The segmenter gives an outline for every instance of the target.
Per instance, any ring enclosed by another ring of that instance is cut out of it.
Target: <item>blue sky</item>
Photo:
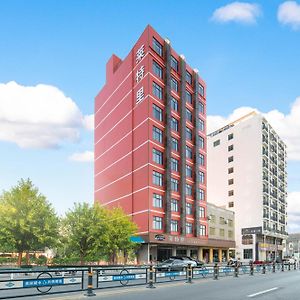
[[[105,81],[105,65],[112,53],[124,58],[147,25],[151,24],[163,37],[168,37],[178,53],[184,54],[189,64],[198,69],[207,84],[207,101],[208,115],[219,116],[218,120],[210,118],[210,128],[218,127],[220,121],[225,122],[247,107],[255,108],[270,117],[273,126],[283,137],[292,150],[289,162],[289,187],[293,210],[298,212],[292,218],[294,224],[292,230],[298,230],[300,207],[296,202],[300,197],[300,110],[300,104],[296,100],[300,95],[300,1],[250,1],[241,3],[226,1],[188,1],[155,1],[81,1],[75,0],[66,1],[1,0],[0,8],[0,189],[8,189],[22,177],[30,177],[54,205],[59,213],[63,213],[74,201],[93,201],[93,166],[91,162],[81,162],[83,152],[93,150],[93,133],[91,126],[94,98]],[[46,117],[35,108],[34,101],[29,106],[24,106],[25,100],[30,98],[40,102],[47,113]],[[4,102],[9,94],[15,101]],[[84,160],[89,160],[92,152],[87,152]],[[44,142],[49,135],[51,143]],[[235,109],[243,107],[240,111],[233,113]],[[53,98],[62,100],[54,103]],[[40,88],[33,88],[42,83]],[[291,126],[297,128],[290,131]],[[61,110],[61,115],[55,116]]]

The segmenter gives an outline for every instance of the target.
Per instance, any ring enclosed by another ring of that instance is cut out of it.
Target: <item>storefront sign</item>
[[[161,241],[165,240],[165,236],[161,234],[156,234],[155,237],[156,240]]]
[[[248,228],[242,228],[241,233],[243,234],[241,235],[250,234],[262,234],[262,227],[252,227]]]

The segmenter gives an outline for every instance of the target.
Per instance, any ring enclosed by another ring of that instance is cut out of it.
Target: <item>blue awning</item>
[[[144,243],[145,241],[139,236],[131,236],[130,239],[131,242],[138,243]]]

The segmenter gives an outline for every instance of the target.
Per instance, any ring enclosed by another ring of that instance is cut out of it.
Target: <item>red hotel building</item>
[[[140,236],[145,241],[139,252],[139,261],[161,260],[172,255],[185,255],[198,256],[201,260],[210,247],[207,234],[206,193],[206,84],[199,76],[198,72],[187,64],[184,57],[173,50],[168,40],[161,37],[150,25],[145,30],[124,61],[113,54],[106,66],[106,83],[95,100],[95,200],[108,207],[121,206],[138,226]]]

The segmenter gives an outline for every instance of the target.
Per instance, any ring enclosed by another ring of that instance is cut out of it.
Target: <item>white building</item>
[[[207,186],[208,194],[208,201],[218,205],[224,205],[235,212],[235,224],[236,258],[246,261],[253,260],[270,260],[282,256],[282,241],[287,238],[286,225],[286,207],[287,185],[286,160],[286,146],[263,116],[253,112],[208,135],[207,156],[208,182]]]

